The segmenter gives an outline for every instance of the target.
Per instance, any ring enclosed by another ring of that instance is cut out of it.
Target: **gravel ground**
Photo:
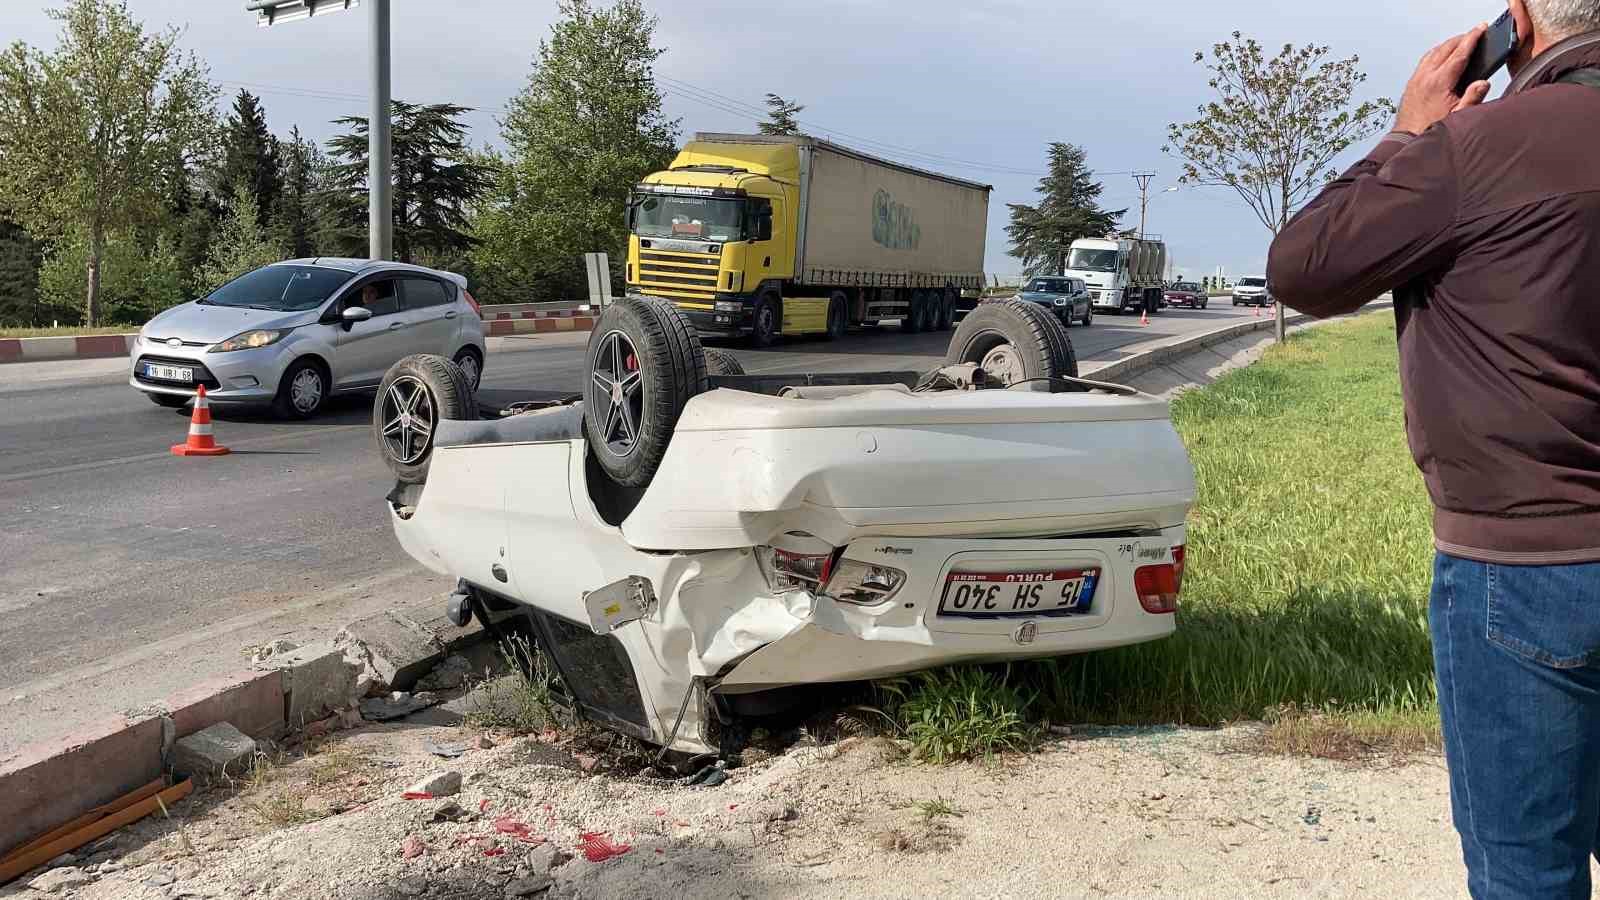
[[[1253,754],[1255,728],[1096,730],[1056,740],[1037,754],[942,768],[909,764],[900,746],[884,738],[853,738],[828,746],[805,745],[739,770],[720,788],[691,788],[617,771],[578,747],[509,736],[479,750],[479,733],[461,726],[412,723],[370,727],[336,736],[310,757],[277,767],[250,785],[211,788],[178,805],[171,821],[145,821],[73,865],[92,882],[55,894],[85,898],[366,898],[547,896],[552,898],[845,896],[852,897],[1454,897],[1464,895],[1457,846],[1448,822],[1446,776],[1439,758],[1370,766]],[[464,775],[460,794],[444,799],[402,800],[405,787],[444,770]],[[632,848],[607,862],[590,862],[578,848],[586,832]],[[467,745],[466,755],[448,761],[428,755],[426,742]],[[27,876],[0,895],[42,899]]]

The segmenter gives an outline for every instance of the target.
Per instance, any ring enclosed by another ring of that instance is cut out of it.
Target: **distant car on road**
[[[1263,307],[1272,305],[1273,301],[1267,286],[1267,279],[1263,276],[1242,277],[1234,288],[1232,295],[1232,305],[1237,306],[1244,305],[1259,306]]]
[[[219,403],[269,403],[285,418],[308,418],[317,414],[331,395],[374,390],[390,366],[410,354],[440,354],[459,365],[472,391],[478,386],[487,350],[479,308],[461,275],[412,265],[359,259],[317,258],[276,263],[245,274],[197,300],[160,313],[141,330],[132,358],[129,383],[160,406],[183,407],[203,384],[209,398]]]
[[[1208,294],[1199,284],[1190,282],[1175,282],[1164,292],[1164,299],[1169,306],[1184,306],[1197,309],[1205,309],[1208,303]]]
[[[1027,283],[1016,298],[1046,307],[1067,326],[1079,320],[1085,326],[1092,324],[1093,310],[1091,295],[1084,280],[1068,276],[1044,276],[1034,278]]]

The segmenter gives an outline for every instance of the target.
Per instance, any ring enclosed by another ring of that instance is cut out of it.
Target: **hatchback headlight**
[[[292,329],[259,329],[245,332],[230,338],[213,347],[210,352],[227,352],[265,347],[282,340]]]

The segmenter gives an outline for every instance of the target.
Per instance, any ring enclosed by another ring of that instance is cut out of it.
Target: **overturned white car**
[[[681,753],[733,752],[741,721],[773,711],[802,686],[885,677],[947,664],[1061,656],[1171,635],[1184,566],[1185,518],[1195,496],[1192,468],[1163,401],[1126,388],[1078,380],[1067,331],[1048,312],[1019,301],[984,302],[954,335],[946,367],[924,374],[745,376],[727,355],[704,350],[680,312],[656,300],[630,299],[605,310],[590,338],[585,397],[495,419],[477,420],[465,379],[442,357],[412,357],[391,369],[374,406],[374,434],[400,481],[389,501],[398,540],[424,566],[461,579],[454,616],[516,604],[583,713],[612,728]]]

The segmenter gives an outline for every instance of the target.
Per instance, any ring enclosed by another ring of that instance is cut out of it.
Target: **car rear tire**
[[[1034,304],[1014,299],[983,301],[963,319],[948,348],[946,362],[950,365],[972,363],[984,368],[987,374],[1005,386],[1043,379],[1078,377],[1078,368],[1070,337],[1056,316]]]
[[[471,347],[460,350],[452,361],[460,368],[467,382],[470,391],[475,394],[481,382],[482,370],[482,360],[476,350]]]
[[[707,374],[715,376],[741,376],[746,374],[737,358],[725,351],[713,348],[705,348],[704,352],[706,364]]]
[[[309,359],[300,359],[290,365],[280,378],[278,390],[273,403],[274,410],[280,417],[290,419],[309,419],[317,415],[324,405],[329,394],[330,380],[328,372],[319,362]]]
[[[677,421],[688,401],[707,389],[707,358],[698,337],[687,317],[668,302],[652,299],[635,299],[618,303],[603,311],[592,332],[586,356],[585,411],[584,426],[591,450],[607,476],[624,487],[644,487],[650,483],[664,456]]]
[[[190,398],[186,396],[151,393],[146,395],[153,403],[164,408],[173,409],[179,409],[184,407],[190,402]]]
[[[420,354],[403,358],[386,372],[374,402],[372,420],[373,436],[386,463],[400,483],[422,485],[426,480],[439,422],[446,420],[472,420],[477,418],[473,395],[466,376],[454,362],[440,355]]]

